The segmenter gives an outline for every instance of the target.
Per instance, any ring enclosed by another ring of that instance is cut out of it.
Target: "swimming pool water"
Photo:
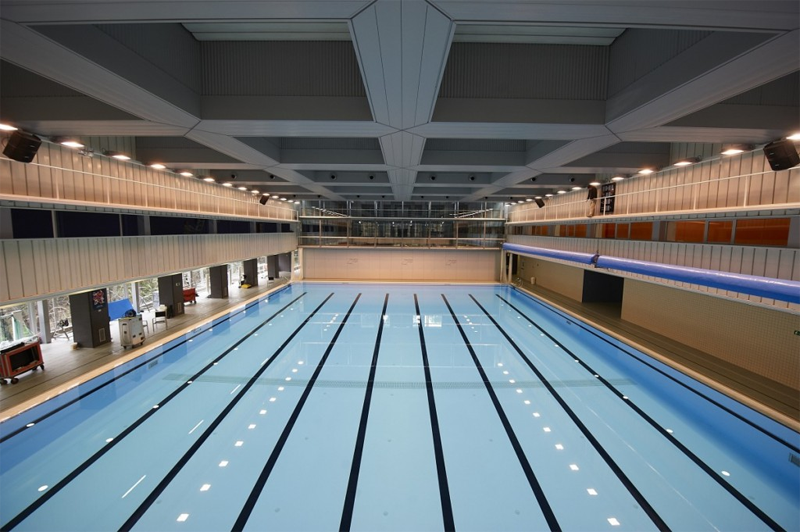
[[[688,530],[800,530],[800,468],[791,458],[800,455],[798,434],[512,288],[496,286],[364,285],[297,283],[241,310],[220,318],[0,425],[0,529],[5,530]]]

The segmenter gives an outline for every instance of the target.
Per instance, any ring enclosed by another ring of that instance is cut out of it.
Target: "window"
[[[630,229],[630,238],[633,240],[652,240],[652,236],[653,226],[652,222],[637,222],[631,224]]]
[[[708,227],[707,242],[712,243],[730,243],[733,229],[733,221],[708,221]]]
[[[700,243],[704,241],[703,240],[705,228],[705,221],[676,221],[667,223],[666,241],[677,242]]]
[[[787,218],[778,218],[774,219],[744,219],[736,221],[735,244],[750,245],[775,246],[785,246],[788,244],[789,230],[789,224],[790,220]]]

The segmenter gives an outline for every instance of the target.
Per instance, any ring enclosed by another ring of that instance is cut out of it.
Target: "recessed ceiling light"
[[[243,186],[241,186],[237,188],[242,191],[246,191],[248,190],[247,187]]]
[[[524,203],[524,200],[518,200],[517,203]]]
[[[206,176],[208,177],[203,178],[204,181],[213,183],[216,180],[212,177],[210,176]]]
[[[533,198],[538,199],[542,199],[542,196],[536,196]]]
[[[557,193],[560,194],[564,194],[567,192],[563,190],[558,190]]]
[[[799,141],[800,141],[800,132],[799,132],[791,134],[787,138],[788,140]]]
[[[66,140],[62,140],[60,143],[65,146],[71,148],[78,149],[83,148],[86,146],[84,144],[78,141],[70,139]]]
[[[598,181],[593,181],[588,184],[591,186],[601,186],[601,183]]]
[[[287,198],[283,197],[278,198],[282,201],[287,201]]]
[[[166,168],[166,166],[160,163],[154,163],[149,165],[151,166],[149,167],[156,169],[161,170]]]
[[[252,189],[251,192],[251,193],[255,194],[259,194],[260,192],[260,191],[256,189]]]
[[[9,124],[1,123],[0,124],[0,130],[5,131],[14,131],[19,129]]]
[[[527,202],[531,202],[534,200],[530,198],[526,198],[525,202],[526,201]]]
[[[621,181],[625,179],[623,176],[614,176],[616,177],[612,177],[611,180],[617,182],[617,181]]]
[[[638,173],[642,175],[648,175],[654,172],[654,169],[650,168],[644,168],[640,170],[639,171]]]
[[[126,154],[118,153],[111,156],[112,157],[119,160],[129,160],[132,158]]]
[[[228,187],[233,187],[233,184],[229,182],[225,182],[227,183],[223,183],[223,186]]]
[[[544,195],[546,196],[544,197],[553,197],[553,194],[549,193]]]
[[[183,171],[179,173],[182,176],[188,177],[192,177],[195,175],[191,172],[187,171]]]
[[[583,189],[581,188],[583,187],[576,186],[574,187],[572,187],[573,192],[574,191]]]

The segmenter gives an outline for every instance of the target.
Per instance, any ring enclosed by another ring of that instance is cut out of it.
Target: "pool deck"
[[[46,370],[30,372],[20,375],[18,384],[0,386],[0,420],[12,416],[70,388],[164,343],[207,320],[244,305],[287,284],[283,280],[267,282],[246,290],[231,287],[228,299],[211,299],[200,293],[196,304],[185,305],[185,314],[168,320],[168,324],[146,332],[147,338],[143,345],[127,350],[120,345],[115,322],[111,326],[111,342],[96,348],[72,349],[72,340],[58,339],[41,347]],[[619,316],[619,308],[613,305],[581,303],[538,287],[524,285],[519,288],[534,294],[552,305],[610,335],[618,338],[638,349],[735,398],[796,431],[800,431],[800,395],[797,391],[725,363],[714,357],[622,320]]]

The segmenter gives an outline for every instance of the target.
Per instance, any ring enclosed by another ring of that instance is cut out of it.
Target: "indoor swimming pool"
[[[70,531],[377,530],[416,531],[651,530],[698,531],[800,530],[800,435],[509,286],[383,285],[297,283],[204,325],[116,369],[0,424],[0,529],[4,530]]]

